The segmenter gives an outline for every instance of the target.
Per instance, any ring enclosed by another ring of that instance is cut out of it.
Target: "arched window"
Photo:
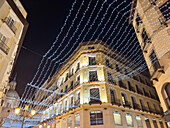
[[[58,121],[56,127],[56,128],[60,128],[60,121]]]
[[[67,120],[67,126],[68,128],[72,128],[72,117],[69,117]]]
[[[142,127],[143,126],[141,117],[137,115],[136,118],[137,123],[138,127]]]
[[[159,120],[159,121],[161,128],[164,128],[162,120]]]
[[[169,101],[170,97],[170,83],[168,83],[165,87],[165,100],[168,107],[170,107],[170,99]]]
[[[75,127],[80,127],[80,114],[76,114],[75,117]]]
[[[147,128],[151,128],[151,125],[149,119],[145,117],[145,121]]]
[[[154,126],[154,128],[158,128],[158,126],[156,120],[157,119],[152,119]]]
[[[127,113],[126,116],[127,125],[129,126],[133,126],[133,122],[132,117],[131,115]]]
[[[103,120],[103,115],[102,111],[91,111],[90,114],[90,124],[93,125],[103,125],[104,121]]]
[[[65,128],[66,126],[66,119],[63,119],[62,122],[62,127],[60,128]]]
[[[119,112],[113,112],[114,121],[116,125],[122,125],[121,116]]]

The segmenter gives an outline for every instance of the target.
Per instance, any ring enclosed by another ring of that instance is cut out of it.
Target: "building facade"
[[[22,45],[23,40],[27,30],[28,24],[26,20],[27,13],[26,12],[19,0],[0,0],[0,114],[6,97],[6,95],[9,89],[8,82],[9,82],[9,78],[11,74],[14,65],[15,65],[17,57],[19,53],[20,49]]]
[[[169,10],[170,4],[169,0],[133,0],[132,3],[133,3],[131,7],[130,21],[132,24],[134,28],[141,47],[145,59],[151,76],[151,80],[152,80],[158,94],[164,113],[164,115],[168,123],[168,124],[170,128],[170,17]]]
[[[41,123],[38,128],[125,128],[129,127],[142,128],[166,128],[165,120],[162,117],[162,113],[155,89],[150,81],[148,74],[137,73],[129,67],[127,65],[131,63],[128,59],[126,62],[121,60],[125,60],[124,56],[107,45],[101,41],[93,41],[81,43],[78,47],[74,52],[59,69],[53,76],[52,78],[48,79],[36,93],[36,98],[38,103],[37,110],[43,110],[43,114],[41,119]],[[121,59],[117,59],[119,55]],[[48,90],[55,91],[53,93]],[[46,105],[51,105],[48,107],[44,106]]]

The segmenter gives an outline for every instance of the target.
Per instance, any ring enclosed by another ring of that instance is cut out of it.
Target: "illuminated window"
[[[149,119],[145,117],[145,121],[147,128],[151,128],[151,125]]]
[[[90,113],[90,124],[93,125],[103,125],[104,121],[103,120],[103,115],[102,111],[93,111],[91,112]]]
[[[152,119],[154,126],[154,128],[158,128],[158,126],[156,120],[157,119]]]
[[[67,120],[67,126],[68,128],[72,128],[72,117],[69,117]]]
[[[62,127],[60,128],[65,128],[66,126],[66,119],[63,119],[62,122]]]
[[[80,114],[76,114],[75,117],[75,127],[80,127]]]
[[[159,121],[161,128],[164,128],[162,120],[159,120]]]
[[[143,126],[141,117],[137,115],[136,118],[137,123],[138,127],[142,127]]]
[[[132,117],[131,115],[127,113],[126,116],[127,125],[129,126],[133,126],[133,122]]]
[[[121,116],[119,112],[113,112],[114,121],[116,125],[122,125]]]
[[[58,121],[56,125],[56,128],[60,128],[60,121]]]

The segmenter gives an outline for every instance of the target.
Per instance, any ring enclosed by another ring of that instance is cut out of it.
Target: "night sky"
[[[18,84],[16,89],[21,97],[27,83],[29,83],[32,79],[37,70],[39,64],[43,56],[52,45],[62,26],[65,20],[74,1],[70,0],[47,0],[31,0],[21,0],[21,2],[25,8],[28,14],[27,20],[29,24],[28,30],[23,44],[23,48],[21,50],[16,64],[14,70],[12,77],[17,73],[17,82]],[[92,16],[91,20],[92,19],[85,29],[85,30],[80,38],[77,37],[81,31],[84,27],[87,22],[92,11],[93,7],[96,3],[97,0],[92,0],[92,2],[88,12],[77,32],[66,49],[61,55],[59,59],[63,57],[70,49],[73,45],[74,41],[75,43],[78,38],[78,43],[74,46],[72,52],[77,47],[80,42],[85,41],[93,40],[98,39],[103,39],[104,35],[109,28],[113,22],[110,21],[104,30],[104,32],[98,37],[99,34],[102,30],[107,21],[109,16],[114,8],[117,10],[114,12],[112,17],[110,20],[115,22],[115,25],[103,40],[105,42],[107,39],[109,43],[118,32],[119,34],[114,40],[116,43],[118,40],[118,44],[113,46],[119,50],[127,43],[127,39],[122,44],[120,43],[129,32],[128,39],[131,37],[135,30],[129,31],[132,27],[127,20],[122,29],[122,24],[129,18],[130,12],[126,13],[121,20],[122,14],[130,10],[130,5],[120,13],[119,12],[120,10],[128,5],[130,1],[128,1],[123,4],[118,8],[117,8],[123,0],[118,1],[113,5],[112,5],[105,18],[102,24],[94,36],[91,38],[99,23],[101,23],[101,19],[106,10],[108,6],[113,0],[108,0],[100,14],[92,30],[87,34],[86,38],[83,39],[83,37],[87,32],[101,7],[103,0],[99,0],[99,3],[96,10]],[[81,13],[77,16],[79,17],[75,20],[75,24],[73,27],[57,53],[54,57],[58,55],[60,52],[66,45],[74,32],[76,31],[78,23],[79,23],[88,4],[90,0],[85,0],[84,5],[81,9]],[[59,45],[62,41],[72,23],[71,21],[73,20],[76,14],[79,7],[83,0],[78,0],[78,1],[67,24],[67,25],[57,42],[55,46],[53,51],[51,51],[50,56]],[[109,36],[114,31],[113,37],[109,38]],[[124,31],[125,32],[121,39],[120,41],[119,39]],[[135,41],[137,41],[137,37],[133,37],[132,40],[135,38]],[[117,24],[118,24],[118,28],[114,29]],[[119,17],[114,21],[116,16]],[[130,47],[131,48],[134,44],[131,44]],[[129,28],[125,29],[127,25]],[[49,73],[46,75],[49,76]],[[140,46],[139,49],[140,51]],[[142,51],[141,54],[142,56]]]
[[[24,47],[28,48],[28,50],[21,48],[21,49],[14,71],[12,76],[12,78],[16,72],[17,74],[17,82],[18,84],[16,89],[20,96],[21,96],[24,90],[26,84],[30,82],[32,78],[36,71],[41,59],[42,59],[42,55],[49,49],[55,39],[55,38],[58,32],[59,33],[61,26],[62,26],[66,16],[72,4],[72,0],[48,0],[48,3],[47,0],[20,0],[28,14],[27,19],[27,20],[29,24],[28,30],[25,38],[23,44]],[[31,49],[34,52],[30,52]]]

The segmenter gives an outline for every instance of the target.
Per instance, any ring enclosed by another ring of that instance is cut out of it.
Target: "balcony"
[[[94,60],[90,60],[89,63],[89,65],[97,65],[97,63],[95,59]]]
[[[1,39],[0,42],[0,49],[6,54],[8,54],[9,50],[9,48]]]
[[[14,34],[15,34],[16,30],[17,30],[14,24],[14,22],[12,18],[8,17],[7,17],[2,21],[7,24],[10,29],[11,29]]]
[[[146,106],[142,105],[141,104],[142,111],[148,112],[148,110]]]
[[[129,101],[125,101],[125,103],[123,103],[123,106],[126,107],[131,108],[131,103]]]
[[[93,104],[102,104],[101,100],[97,99],[90,99],[89,103],[90,105]]]
[[[163,73],[166,73],[164,71],[164,67],[162,66],[158,66],[157,62],[153,64],[151,68],[155,68],[154,71],[151,69],[151,76],[152,76],[151,80],[159,81],[158,80],[159,76]]]
[[[134,109],[140,110],[140,105],[136,103],[134,103],[133,106]]]
[[[135,89],[132,85],[131,87],[130,85],[129,90],[135,92]]]
[[[113,99],[112,101],[111,99],[111,104],[114,105],[116,105],[120,106],[121,105],[120,100],[121,99]]]

